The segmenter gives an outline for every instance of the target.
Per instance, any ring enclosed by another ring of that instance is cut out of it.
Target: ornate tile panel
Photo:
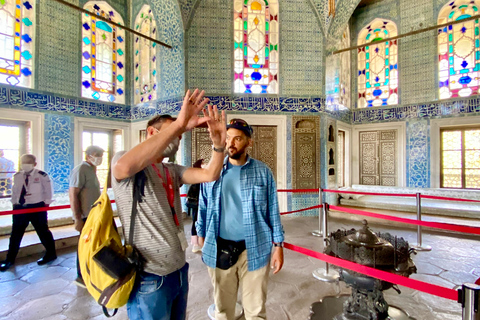
[[[355,9],[360,1],[361,0],[336,0],[336,13],[335,18],[331,21],[330,26],[327,33],[329,38],[339,38],[350,18]],[[315,0],[318,1],[320,0]]]
[[[79,96],[80,90],[80,62],[79,53],[81,49],[80,42],[80,16],[78,12],[70,8],[53,1],[39,1],[39,19],[37,36],[38,64],[36,88],[41,91],[46,91],[57,94],[72,96]],[[69,0],[68,2],[78,6],[79,0]]]
[[[45,117],[45,155],[48,155],[45,161],[45,169],[53,182],[54,192],[64,192],[68,190],[69,184],[69,177],[74,161],[73,156],[74,152],[73,129],[74,131],[73,117],[60,115],[46,114]]]
[[[318,188],[323,181],[323,170],[321,174],[319,166],[319,158],[321,163],[325,155],[320,152],[320,150],[326,150],[319,145],[321,135],[320,116],[292,116],[292,142],[291,146],[292,150],[291,168],[292,172],[292,187],[300,189]]]
[[[196,9],[189,28],[186,33],[188,61],[186,72],[188,79],[188,88],[201,88],[208,92],[219,94],[232,94],[233,88],[233,1],[202,0]]]
[[[324,91],[324,56],[323,35],[318,26],[317,18],[309,5],[306,1],[286,0],[280,3],[280,35],[281,39],[280,56],[280,94],[284,96],[291,96],[312,95],[312,93],[319,95],[323,95]]]
[[[0,106],[33,111],[53,111],[65,113],[78,116],[83,116],[108,119],[121,120],[131,120],[131,107],[122,105],[105,104],[92,101],[61,97],[50,94],[39,93],[30,91],[14,89],[10,87],[0,86]]]
[[[406,142],[407,150],[406,158],[407,166],[407,187],[415,187],[426,188],[430,187],[430,143],[429,120],[412,120],[407,122],[407,144]]]
[[[157,26],[158,30],[157,39],[165,42],[174,48],[170,49],[160,46],[157,70],[162,70],[159,74],[158,85],[160,89],[158,99],[162,100],[179,97],[183,95],[185,82],[184,69],[185,60],[184,53],[184,35],[182,19],[178,2],[175,0],[150,0],[152,9],[157,21]]]
[[[194,11],[195,3],[199,0],[178,0],[180,7],[183,21],[184,29],[186,29],[191,16],[193,13],[193,9]]]

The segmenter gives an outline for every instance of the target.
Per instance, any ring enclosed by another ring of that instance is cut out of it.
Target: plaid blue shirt
[[[241,197],[242,201],[246,248],[247,252],[248,270],[253,271],[261,268],[269,264],[273,241],[278,243],[284,241],[284,232],[279,213],[276,184],[271,171],[263,162],[248,157],[246,163],[242,166],[240,176]],[[220,179],[214,182],[202,184],[199,199],[199,211],[196,226],[198,236],[205,238],[202,256],[204,263],[211,268],[216,268],[217,249],[216,240],[219,235],[221,204],[222,179],[227,167],[228,156],[226,157]]]

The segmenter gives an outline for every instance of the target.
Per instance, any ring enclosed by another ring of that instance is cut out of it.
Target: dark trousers
[[[46,255],[56,255],[55,244],[53,236],[48,227],[47,211],[42,211],[40,212],[21,214],[16,214],[12,215],[12,230],[10,238],[8,254],[6,259],[9,261],[14,262],[19,250],[22,239],[26,229],[31,222],[42,243],[46,250]],[[14,210],[19,209],[37,208],[45,206],[44,202],[34,204],[18,205],[14,205]]]
[[[78,250],[78,246],[77,249],[77,257],[76,261],[77,273],[77,277],[83,279],[81,273],[81,271],[79,263]],[[87,218],[84,218],[82,219],[84,223],[86,222]]]
[[[193,236],[197,236],[197,234],[196,227],[195,227],[197,219],[198,213],[198,207],[188,207],[188,215],[191,215],[192,217],[192,222],[191,235]]]

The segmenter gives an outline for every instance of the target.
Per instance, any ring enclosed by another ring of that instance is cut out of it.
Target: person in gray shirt
[[[93,204],[100,197],[100,185],[96,173],[96,167],[102,164],[104,150],[97,146],[88,146],[85,152],[85,161],[84,161],[73,169],[70,175],[69,192],[69,197],[76,231],[81,232]],[[77,278],[74,283],[81,287],[85,287],[79,267],[78,254],[77,255]]]
[[[179,190],[181,184],[194,184],[218,180],[222,168],[226,141],[226,129],[225,112],[220,115],[216,107],[208,106],[208,112],[204,109],[209,100],[203,98],[205,92],[196,90],[191,94],[188,90],[177,119],[167,115],[154,116],[147,124],[147,139],[129,151],[116,154],[112,162],[112,185],[116,201],[118,213],[123,226],[130,226],[133,195],[133,185],[136,174],[142,170],[146,177],[144,195],[137,206],[138,210],[135,220],[133,244],[145,261],[144,271],[137,274],[135,286],[131,293],[127,306],[128,315],[131,320],[139,319],[185,320],[188,291],[188,264],[185,257],[185,250],[188,245],[183,228]],[[178,149],[181,135],[203,123],[208,125],[213,150],[211,160],[205,168],[186,167],[172,163],[163,163],[163,159],[174,155]],[[125,239],[129,239],[129,227],[123,227]],[[204,112],[204,118],[198,117],[200,111]]]

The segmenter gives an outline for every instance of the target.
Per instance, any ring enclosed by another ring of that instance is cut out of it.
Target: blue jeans
[[[145,272],[138,275],[135,286],[131,293],[127,306],[128,315],[130,320],[186,320],[186,312],[188,292],[188,271],[189,265],[187,262],[182,268],[165,276],[160,276]]]

